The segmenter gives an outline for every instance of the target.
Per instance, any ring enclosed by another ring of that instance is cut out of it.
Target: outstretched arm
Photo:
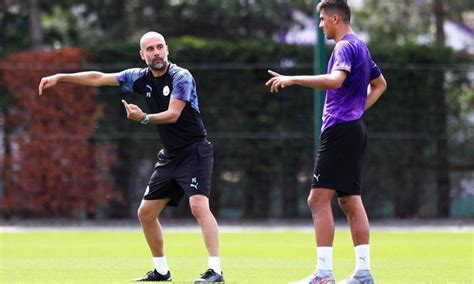
[[[369,82],[368,91],[368,96],[365,108],[365,110],[369,109],[380,97],[386,89],[387,85],[386,81],[382,74],[380,76],[374,79]]]
[[[317,75],[309,75],[287,76],[281,75],[271,70],[267,70],[273,77],[265,83],[266,86],[270,86],[271,92],[278,92],[280,88],[283,88],[294,85],[298,85],[311,88],[328,89],[335,89],[339,88],[347,77],[347,72],[340,70],[336,70],[329,74]]]
[[[170,99],[168,110],[159,113],[151,114],[146,115],[148,117],[149,123],[156,124],[168,124],[175,123],[179,118],[182,111],[186,105],[187,102],[182,100],[176,99]],[[127,113],[127,118],[134,121],[141,122],[145,119],[145,114],[137,105],[133,104],[128,104],[125,100],[121,100],[124,106]]]
[[[107,85],[112,86],[118,86],[119,84],[116,78],[117,74],[113,73],[105,73],[94,71],[85,71],[87,72],[82,72],[66,74],[59,73],[57,74],[42,78],[39,84],[38,90],[38,94],[41,95],[45,89],[55,86],[59,82],[66,82],[73,83],[81,85],[98,87],[96,86],[103,86]]]

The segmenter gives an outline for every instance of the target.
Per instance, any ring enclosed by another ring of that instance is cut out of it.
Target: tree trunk
[[[43,46],[43,32],[41,27],[40,12],[39,6],[38,4],[38,0],[28,0],[29,17],[30,29],[30,34],[32,46],[32,48],[37,49],[41,49]]]
[[[435,22],[436,28],[436,32],[435,41],[437,45],[444,46],[445,42],[444,23],[444,15],[445,11],[444,8],[444,0],[435,0],[434,7]]]

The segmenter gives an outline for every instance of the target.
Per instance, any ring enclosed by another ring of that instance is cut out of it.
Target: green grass
[[[36,232],[0,233],[0,283],[128,283],[130,278],[140,276],[152,267],[152,262],[142,234],[138,231],[108,232]],[[371,249],[372,269],[377,283],[474,283],[473,252],[473,232],[390,232],[376,231],[371,234],[372,242]],[[253,232],[221,232],[221,257],[227,283],[287,283],[308,275],[315,267],[315,249],[313,233],[300,231],[278,231],[272,232],[257,231]],[[201,236],[198,232],[175,232],[166,232],[165,238],[167,258],[175,283],[189,283],[207,268],[207,258]],[[352,272],[354,264],[354,257],[349,232],[338,230],[336,234],[334,249],[334,268],[336,279],[342,279]]]

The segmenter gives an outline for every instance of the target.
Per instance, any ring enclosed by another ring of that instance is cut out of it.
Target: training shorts
[[[183,148],[178,151],[171,153],[165,149],[160,150],[158,154],[158,160],[145,192],[143,199],[150,200],[169,198],[168,206],[177,206],[184,195],[190,196],[198,194],[209,197],[211,184],[211,178],[213,166],[213,145],[205,139],[201,141],[194,143]]]
[[[349,195],[360,195],[361,191],[363,168],[364,157],[367,140],[367,129],[361,118],[354,121],[346,122],[334,125],[326,129],[321,136],[321,146],[317,153],[312,182],[312,188],[323,188],[334,189],[339,197]]]

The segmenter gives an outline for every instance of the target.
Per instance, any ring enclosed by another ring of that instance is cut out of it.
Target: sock
[[[328,270],[332,271],[333,267],[332,262],[332,258],[333,248],[331,247],[317,247],[317,263],[316,270]]]
[[[220,263],[220,257],[216,256],[218,257],[209,257],[208,262],[208,267],[209,269],[213,269],[215,272],[220,274],[222,273]]]
[[[153,257],[153,260],[154,266],[158,273],[162,274],[162,275],[166,274],[169,270],[166,259],[166,256],[162,256],[164,257]]]
[[[354,247],[356,260],[356,271],[359,270],[370,270],[370,247],[367,243],[363,245],[359,245]]]

